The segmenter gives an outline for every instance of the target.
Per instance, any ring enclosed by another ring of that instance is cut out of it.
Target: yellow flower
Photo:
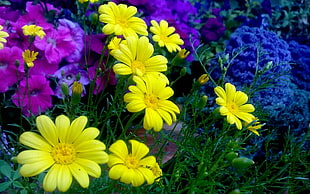
[[[148,35],[146,23],[140,18],[134,16],[137,12],[137,8],[133,6],[126,7],[128,6],[124,4],[121,4],[117,5],[113,2],[108,2],[108,4],[105,4],[100,6],[98,11],[100,15],[99,17],[99,21],[100,21],[107,24],[103,26],[102,31],[105,34],[109,35],[114,33],[116,35],[123,35],[124,37],[135,36],[137,37],[137,34],[144,35]]]
[[[133,85],[128,88],[130,92],[124,95],[124,101],[128,103],[126,107],[129,112],[139,112],[145,109],[145,114],[143,122],[143,127],[147,130],[153,129],[157,132],[161,130],[163,125],[163,119],[170,126],[176,119],[176,113],[180,112],[178,107],[172,102],[167,99],[173,95],[174,91],[170,87],[166,87],[166,82],[160,78],[156,78],[153,76],[147,76],[143,78],[136,76],[134,76],[133,79],[136,84],[135,86]]]
[[[168,60],[164,56],[160,55],[152,56],[154,52],[153,44],[149,43],[149,38],[143,36],[139,38],[134,37],[130,37],[126,38],[127,44],[119,44],[120,49],[112,50],[110,54],[121,63],[114,64],[113,69],[116,74],[123,75],[130,75],[130,74],[142,76],[146,74],[158,74],[158,72],[162,72],[167,70],[167,66]]]
[[[36,58],[38,54],[38,52],[31,51],[27,49],[28,50],[25,50],[22,54],[23,59],[25,63],[26,63],[29,68],[34,66],[33,60],[34,61],[38,58]]]
[[[156,164],[152,167],[151,168],[152,171],[154,175],[156,180],[158,181],[161,179],[159,179],[162,175],[162,170],[159,165],[158,163],[154,163]]]
[[[181,49],[178,53],[178,55],[181,59],[185,59],[190,53],[191,52],[185,49]]]
[[[9,34],[7,32],[3,31],[2,32],[3,26],[0,25],[0,49],[1,49],[5,46],[2,44],[7,42],[8,41],[4,38],[9,37]]]
[[[181,49],[179,45],[183,45],[184,43],[184,41],[180,38],[179,34],[175,33],[175,28],[173,27],[169,27],[167,21],[163,20],[161,20],[159,24],[154,20],[151,20],[152,27],[151,25],[150,30],[150,31],[156,35],[152,35],[152,39],[159,44],[160,47],[166,47],[170,53],[177,51],[180,51]]]
[[[42,27],[34,25],[25,25],[21,28],[23,29],[23,34],[27,36],[27,35],[32,36],[39,36],[41,39],[46,35],[45,32],[44,32]]]
[[[257,130],[263,128],[261,127],[265,124],[259,124],[261,123],[257,121],[260,120],[256,117],[253,117],[251,122],[255,121],[254,122],[254,123],[250,125],[249,124],[251,123],[245,122],[244,122],[243,126],[248,128],[245,128],[249,130],[258,136],[260,136],[260,135]]]
[[[149,153],[149,149],[146,145],[135,140],[128,140],[131,145],[131,150],[129,151],[126,144],[123,140],[118,140],[110,146],[109,151],[113,152],[109,155],[109,159],[108,166],[110,167],[109,174],[109,178],[116,180],[120,179],[120,181],[126,184],[131,184],[135,187],[142,185],[146,181],[148,185],[154,182],[155,177],[150,167],[152,167],[156,164],[156,160],[154,156],[145,156]]]
[[[127,41],[126,40],[122,40],[122,39],[117,37],[113,37],[109,44],[108,45],[108,49],[113,50],[120,49],[120,44],[127,44]]]
[[[240,91],[236,91],[236,90],[235,86],[229,83],[225,83],[225,91],[222,87],[218,86],[214,89],[214,90],[218,98],[216,98],[216,103],[221,106],[219,110],[221,115],[226,116],[227,116],[227,119],[228,123],[232,124],[236,124],[236,125],[238,129],[242,129],[242,124],[240,120],[240,119],[244,121],[249,123],[253,120],[254,116],[248,112],[253,112],[255,109],[253,105],[251,104],[245,104],[248,100],[248,96],[244,93]]]
[[[68,190],[72,182],[72,175],[76,180],[84,189],[89,186],[89,175],[98,178],[101,174],[101,167],[97,164],[107,163],[108,159],[108,154],[104,152],[106,148],[105,144],[95,139],[100,133],[98,129],[93,127],[84,128],[87,123],[87,117],[83,116],[78,117],[70,124],[69,118],[63,115],[58,116],[55,121],[55,124],[49,117],[42,115],[36,118],[37,127],[41,135],[33,132],[24,132],[20,137],[20,142],[25,145],[34,149],[35,150],[25,150],[18,154],[17,159],[18,163],[23,164],[20,170],[20,174],[25,177],[29,177],[37,175],[49,168],[50,168],[45,176],[43,183],[44,191],[51,192],[57,189],[62,192],[64,192]]]

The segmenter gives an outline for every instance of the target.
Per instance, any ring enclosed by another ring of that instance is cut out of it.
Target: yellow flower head
[[[159,165],[158,163],[154,163],[156,164],[152,167],[151,168],[152,171],[155,177],[155,179],[157,179],[157,181],[161,180],[157,178],[159,178],[162,176],[162,170]]]
[[[1,49],[5,46],[2,44],[7,42],[8,41],[4,38],[9,37],[9,34],[7,32],[3,31],[2,32],[3,26],[0,25],[0,49]]]
[[[34,66],[33,60],[34,61],[38,58],[36,58],[38,54],[38,52],[31,51],[27,49],[28,50],[25,50],[22,54],[23,59],[29,68]]]
[[[39,36],[41,39],[46,35],[45,32],[44,32],[42,27],[34,25],[25,25],[21,28],[23,29],[23,34],[26,36]]]
[[[124,101],[128,103],[126,107],[129,112],[137,112],[145,110],[145,114],[143,122],[143,127],[147,130],[153,129],[157,132],[161,130],[163,125],[163,119],[170,126],[176,119],[176,113],[180,113],[179,108],[172,102],[166,99],[171,97],[174,93],[171,87],[166,87],[166,82],[160,78],[156,78],[153,76],[147,76],[143,78],[136,76],[134,76],[133,79],[136,84],[135,86],[133,85],[128,88],[130,92],[124,95]]]
[[[153,44],[149,43],[149,38],[143,36],[139,38],[134,37],[130,37],[126,38],[127,44],[119,44],[120,49],[113,50],[109,53],[121,63],[114,64],[113,69],[116,74],[123,75],[130,75],[130,74],[142,76],[146,74],[150,74],[160,72],[167,71],[167,66],[168,60],[164,56],[160,55],[152,56],[154,52]]]
[[[74,94],[81,95],[83,91],[83,85],[80,83],[76,81],[74,81],[72,88],[72,93]]]
[[[248,96],[244,93],[240,91],[236,91],[236,90],[235,86],[229,83],[225,83],[225,91],[222,87],[218,86],[214,89],[214,90],[218,98],[216,98],[216,103],[221,106],[219,110],[221,115],[226,116],[227,116],[227,119],[228,123],[232,124],[236,124],[236,125],[238,129],[242,129],[242,124],[240,120],[240,119],[244,121],[249,123],[253,121],[254,116],[248,112],[253,112],[255,109],[253,105],[251,104],[245,104],[248,100]]]
[[[191,52],[185,49],[181,49],[178,53],[178,55],[181,59],[185,59],[190,53]]]
[[[163,20],[161,20],[159,24],[154,20],[151,20],[152,27],[151,25],[150,30],[150,31],[156,35],[152,35],[152,39],[159,44],[160,47],[166,47],[170,53],[178,51],[182,50],[180,49],[182,48],[178,45],[183,45],[184,43],[184,41],[180,38],[179,34],[175,33],[175,28],[173,27],[169,27],[167,21]]]
[[[108,45],[108,49],[113,50],[121,49],[120,48],[120,44],[127,44],[127,41],[117,37],[113,37],[109,44]]]
[[[63,115],[57,117],[54,123],[48,116],[42,115],[36,118],[37,127],[41,135],[33,132],[24,132],[19,139],[21,143],[33,149],[34,150],[25,150],[18,154],[17,159],[18,163],[23,164],[20,170],[20,174],[25,177],[31,177],[39,174],[49,168],[43,182],[44,191],[51,192],[57,189],[62,192],[64,192],[68,190],[72,182],[72,175],[83,188],[89,187],[89,175],[98,178],[101,174],[101,167],[97,164],[107,163],[108,159],[108,154],[104,151],[106,148],[105,144],[95,139],[100,133],[98,129],[93,127],[84,128],[87,123],[87,117],[83,116],[78,117],[70,124],[69,118]]]
[[[108,166],[110,167],[109,174],[109,178],[116,180],[120,179],[120,181],[126,184],[132,184],[132,186],[137,187],[141,185],[146,182],[151,185],[154,181],[155,177],[150,167],[152,167],[156,164],[156,160],[154,156],[145,156],[149,153],[149,149],[146,145],[135,140],[128,140],[131,145],[131,150],[129,151],[126,143],[122,140],[118,140],[109,147],[110,152]]]
[[[265,124],[259,124],[261,123],[257,121],[260,120],[256,117],[254,117],[251,122],[255,122],[253,124],[249,125],[251,123],[245,122],[244,122],[243,126],[248,128],[245,128],[249,130],[258,136],[260,136],[260,135],[257,130],[263,128],[261,127]]]
[[[108,2],[108,4],[105,4],[100,6],[98,11],[100,15],[99,17],[99,21],[100,21],[107,24],[102,28],[102,32],[107,35],[113,34],[118,35],[123,35],[124,37],[135,36],[137,37],[137,34],[144,35],[148,35],[146,23],[141,18],[135,17],[134,16],[137,12],[137,8],[133,6],[128,6],[124,4],[119,4],[117,5],[113,2]]]

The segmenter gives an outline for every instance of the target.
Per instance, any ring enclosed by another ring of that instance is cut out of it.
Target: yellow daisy
[[[155,176],[151,168],[156,165],[156,160],[154,156],[145,156],[149,153],[149,149],[146,145],[135,140],[128,140],[131,145],[131,150],[129,151],[126,143],[122,140],[118,140],[109,147],[109,151],[112,152],[109,156],[109,160],[108,165],[110,168],[109,173],[109,177],[116,180],[120,179],[120,181],[126,184],[131,184],[135,187],[140,186],[144,183],[151,184],[154,182]]]
[[[28,36],[36,36],[40,37],[41,40],[46,34],[44,33],[46,32],[44,32],[42,27],[35,25],[25,25],[22,27],[23,33],[26,36],[30,35]]]
[[[9,37],[9,34],[7,32],[3,31],[2,32],[3,26],[0,25],[0,49],[1,49],[5,46],[2,44],[7,42],[8,41],[4,38]]]
[[[36,58],[38,54],[38,52],[31,51],[27,49],[28,50],[25,50],[22,54],[23,59],[29,68],[34,66],[33,60],[34,61],[38,58]]]
[[[174,93],[171,87],[166,87],[166,82],[160,78],[156,78],[153,76],[147,76],[143,78],[136,76],[134,76],[133,79],[136,84],[135,86],[133,85],[128,88],[130,92],[124,95],[124,101],[128,103],[126,107],[129,112],[139,112],[145,109],[145,114],[143,122],[143,127],[147,130],[153,129],[157,132],[161,130],[163,125],[163,119],[170,126],[176,119],[176,113],[180,113],[179,108],[172,102],[166,99],[171,97]]]
[[[119,4],[117,5],[113,2],[108,2],[108,4],[105,4],[100,6],[98,11],[100,15],[99,17],[99,21],[100,21],[107,24],[103,26],[102,31],[105,34],[109,35],[114,33],[116,35],[123,35],[124,37],[135,36],[137,37],[137,34],[144,35],[148,35],[146,23],[141,18],[135,17],[134,16],[137,12],[137,8],[133,6],[128,6],[124,4]]]
[[[142,76],[146,74],[158,74],[158,72],[162,72],[167,70],[167,65],[168,61],[167,58],[161,55],[152,56],[154,52],[153,44],[149,43],[149,38],[143,36],[139,38],[134,37],[130,37],[126,38],[127,44],[119,44],[119,49],[113,50],[109,53],[121,63],[114,64],[113,69],[116,74],[123,75],[130,75],[130,74]]]
[[[264,125],[265,124],[261,124],[258,120],[260,120],[256,117],[254,117],[251,122],[255,121],[254,122],[254,123],[250,125],[249,124],[251,123],[245,122],[244,122],[243,126],[247,128],[246,129],[250,130],[252,132],[258,136],[260,136],[260,135],[257,130],[262,128]]]
[[[236,125],[238,129],[242,129],[242,124],[240,120],[240,119],[244,121],[249,123],[253,121],[254,116],[248,112],[253,112],[255,109],[253,105],[251,104],[245,104],[248,100],[248,96],[244,93],[240,91],[236,91],[236,90],[235,86],[229,83],[225,83],[225,91],[222,87],[218,86],[214,89],[215,92],[218,97],[216,99],[216,103],[221,106],[219,110],[221,115],[226,116],[227,116],[227,119],[228,123],[232,124],[236,124]]]
[[[25,145],[34,149],[35,150],[25,150],[18,154],[17,159],[18,163],[23,164],[20,170],[20,174],[25,177],[29,177],[37,175],[46,170],[49,169],[43,181],[43,187],[46,192],[51,192],[57,189],[62,192],[64,192],[68,190],[72,182],[72,175],[76,180],[84,189],[89,186],[89,175],[98,178],[101,174],[101,169],[98,164],[108,163],[108,155],[104,151],[106,148],[105,144],[95,139],[100,133],[98,129],[93,127],[84,128],[87,123],[87,117],[83,116],[78,117],[70,124],[69,118],[63,115],[57,117],[54,123],[49,117],[42,115],[36,118],[37,127],[41,135],[33,132],[24,132],[20,137],[20,142]]]
[[[175,29],[174,27],[170,27],[168,26],[168,22],[164,20],[161,20],[159,24],[155,20],[151,20],[152,27],[151,25],[150,30],[150,31],[156,35],[151,36],[153,37],[151,38],[156,42],[158,42],[158,44],[160,47],[164,47],[165,46],[170,53],[178,51],[182,50],[180,49],[182,48],[178,45],[183,45],[184,43],[185,42],[181,39],[179,34],[175,33]]]

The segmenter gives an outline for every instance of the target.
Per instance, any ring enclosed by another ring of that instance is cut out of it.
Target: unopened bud
[[[82,84],[76,81],[73,83],[72,90],[72,104],[75,105],[79,103],[81,99],[82,91],[83,93],[83,88]]]
[[[232,161],[232,166],[237,169],[243,169],[247,168],[255,163],[254,161],[248,158],[242,157],[238,158],[234,158]]]
[[[225,155],[225,159],[231,162],[232,160],[238,157],[238,153],[234,152],[230,152]]]
[[[199,107],[204,108],[206,106],[208,98],[209,97],[205,95],[203,96],[202,96],[199,102]]]
[[[203,74],[198,78],[198,82],[202,85],[206,83],[209,79],[209,78],[207,74]]]
[[[64,95],[67,96],[69,95],[69,90],[68,85],[64,82],[62,83],[61,84],[61,90]]]
[[[185,67],[184,66],[181,70],[180,75],[182,78],[186,73],[187,71]]]

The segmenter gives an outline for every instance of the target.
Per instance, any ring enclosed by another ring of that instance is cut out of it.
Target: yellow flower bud
[[[209,79],[209,78],[207,74],[203,74],[198,78],[198,82],[202,85],[206,83]]]
[[[80,102],[81,98],[81,95],[83,91],[83,87],[82,84],[76,81],[73,83],[72,90],[72,105],[76,105]]]

